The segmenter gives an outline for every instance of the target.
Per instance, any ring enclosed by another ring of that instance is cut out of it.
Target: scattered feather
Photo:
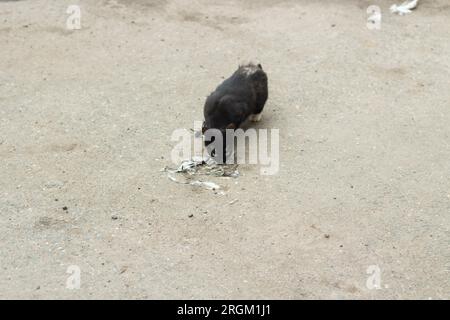
[[[168,179],[176,183],[195,186],[215,191],[219,194],[223,195],[224,191],[218,191],[222,188],[216,183],[202,179],[196,179],[196,177],[201,176],[230,177],[235,178],[239,177],[239,171],[236,169],[237,165],[219,165],[210,157],[205,158],[199,157],[194,157],[191,159],[182,161],[178,167],[174,168],[165,167],[162,171],[167,172]]]
[[[410,1],[406,1],[399,5],[393,4],[390,8],[391,13],[395,13],[400,15],[404,15],[412,12],[412,10],[416,8],[418,4],[418,0],[408,0]]]

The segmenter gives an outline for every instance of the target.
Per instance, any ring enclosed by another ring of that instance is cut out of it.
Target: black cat
[[[239,128],[242,123],[248,119],[252,121],[260,121],[262,112],[265,104],[268,98],[268,81],[266,73],[263,70],[261,64],[256,65],[251,63],[250,64],[239,66],[238,70],[230,77],[217,87],[215,91],[210,94],[206,100],[204,108],[204,120],[202,130],[204,134],[209,129],[217,129],[222,133],[223,149],[223,160],[225,163],[226,157],[226,142],[225,135],[226,129],[234,129]],[[208,146],[214,139],[209,140],[208,133],[205,136],[205,145]],[[210,156],[216,156],[214,153]]]

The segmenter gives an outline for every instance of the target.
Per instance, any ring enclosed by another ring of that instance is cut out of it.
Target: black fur
[[[215,91],[211,93],[206,100],[204,108],[204,114],[205,120],[203,124],[203,132],[209,129],[218,129],[222,132],[224,144],[224,149],[226,144],[225,139],[225,130],[239,128],[242,123],[251,115],[261,113],[268,96],[268,82],[266,73],[263,70],[261,65],[248,64],[239,67],[237,71],[230,77],[217,87]],[[204,142],[207,145],[211,142]]]

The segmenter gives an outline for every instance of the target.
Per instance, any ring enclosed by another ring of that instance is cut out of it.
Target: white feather
[[[418,4],[418,0],[409,0],[411,1],[406,1],[399,5],[397,5],[395,4],[390,7],[390,11],[393,13],[396,13],[400,15],[404,15],[412,12],[412,10],[416,8]]]

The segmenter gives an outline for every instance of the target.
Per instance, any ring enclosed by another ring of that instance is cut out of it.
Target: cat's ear
[[[256,65],[258,66],[258,69],[259,67],[262,71],[263,69],[261,64]]]
[[[226,129],[233,129],[233,130],[237,128],[236,124],[235,123],[231,123],[227,125]]]

